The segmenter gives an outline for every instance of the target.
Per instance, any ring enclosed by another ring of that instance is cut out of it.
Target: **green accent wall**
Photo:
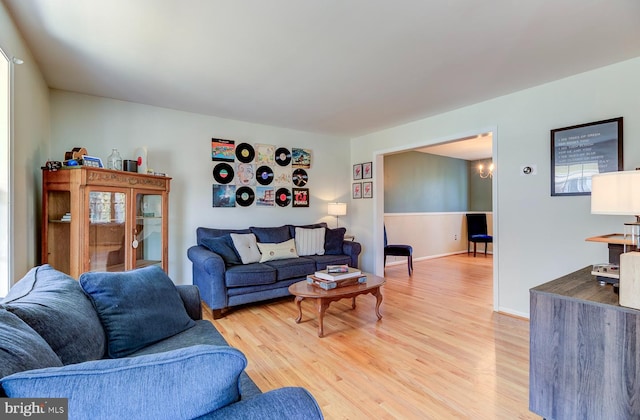
[[[472,162],[464,160],[412,151],[384,156],[384,213],[390,213],[491,211],[491,185],[491,178],[481,179],[477,174],[477,165],[480,161]]]

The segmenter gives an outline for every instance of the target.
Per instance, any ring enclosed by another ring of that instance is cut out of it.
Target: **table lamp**
[[[634,171],[623,171],[603,173],[592,176],[591,181],[591,214],[618,215],[632,215],[637,217],[635,222],[625,223],[625,236],[630,235],[632,241],[640,250],[640,170]],[[619,304],[622,306],[640,309],[640,252],[625,252],[620,257],[619,300]]]
[[[346,215],[346,210],[347,206],[346,203],[334,202],[330,203],[328,203],[328,214],[334,216],[336,216],[336,228],[339,226],[338,221],[339,216],[342,216]]]

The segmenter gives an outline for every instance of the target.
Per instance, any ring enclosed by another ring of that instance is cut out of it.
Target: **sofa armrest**
[[[225,279],[226,266],[221,256],[211,251],[203,246],[197,245],[189,248],[187,253],[188,257],[192,262],[193,284],[199,288],[201,299],[213,310],[226,308],[228,306],[227,297],[227,289]]]
[[[320,419],[324,418],[322,413],[315,399],[308,391],[303,388],[295,387],[286,387],[267,392],[249,399],[240,401],[226,406],[213,412],[199,418],[199,420],[240,419],[279,420],[296,419],[303,419],[307,420]]]
[[[176,287],[184,304],[186,310],[189,316],[194,320],[202,320],[202,309],[200,293],[198,287],[195,285],[177,285]]]
[[[346,240],[343,241],[343,245],[342,249],[344,254],[350,256],[351,259],[350,266],[354,268],[358,268],[358,264],[359,256],[361,252],[361,244],[358,242]]]
[[[104,359],[59,367],[29,370],[1,378],[0,383],[10,398],[68,398],[69,418],[98,419],[128,418],[133,419],[151,418],[156,419],[198,418],[239,400],[239,376],[246,366],[246,358],[239,350],[226,346],[198,345],[166,352],[118,359]]]

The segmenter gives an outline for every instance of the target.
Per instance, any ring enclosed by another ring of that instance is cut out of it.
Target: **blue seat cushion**
[[[471,241],[478,242],[492,242],[493,237],[489,235],[485,235],[481,234],[482,235],[472,235],[471,237]]]
[[[58,367],[63,365],[61,360],[54,352],[45,340],[35,331],[17,316],[5,310],[0,310],[0,378],[22,371],[47,367]]]
[[[252,264],[237,265],[228,267],[225,273],[225,283],[227,287],[243,287],[247,286],[271,284],[276,282],[277,274],[276,269],[264,263],[250,263]]]
[[[315,265],[314,272],[320,270],[326,269],[327,265],[331,265],[350,264],[351,260],[350,256],[346,255],[316,255],[305,257],[314,261]]]
[[[239,350],[226,346],[198,345],[167,352],[120,359],[107,359],[66,366],[33,370],[19,373],[1,379],[1,384],[10,398],[68,398],[68,409],[73,418],[84,419],[185,419],[196,418],[239,400],[239,376],[246,366],[246,358]]]
[[[306,275],[314,273],[316,270],[316,265],[314,261],[307,256],[303,257],[269,261],[263,264],[268,265],[276,270],[277,274],[277,281],[300,277],[306,277]]]
[[[65,365],[103,358],[106,350],[106,338],[104,329],[91,302],[75,279],[46,264],[32,269],[11,288],[7,296],[0,301],[0,306],[15,314],[35,330],[51,347]]]
[[[181,332],[194,326],[195,322],[188,316],[183,302],[174,284],[161,268],[156,265],[125,272],[93,272],[83,273],[79,280],[83,289],[90,297],[107,334],[108,355],[113,358],[124,357],[146,346]]]

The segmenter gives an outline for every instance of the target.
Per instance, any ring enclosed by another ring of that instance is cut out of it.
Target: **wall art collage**
[[[308,171],[311,167],[311,149],[281,147],[273,145],[240,143],[236,145],[234,140],[211,138],[211,159],[213,163],[212,207],[248,207],[254,205],[264,207],[288,207],[309,207],[309,189],[305,188],[309,180]]]
[[[352,185],[352,199],[373,198],[373,181],[365,181],[363,182],[354,182]],[[363,163],[360,163],[353,165],[353,180],[372,179],[372,173],[373,171],[372,162],[367,162]]]

